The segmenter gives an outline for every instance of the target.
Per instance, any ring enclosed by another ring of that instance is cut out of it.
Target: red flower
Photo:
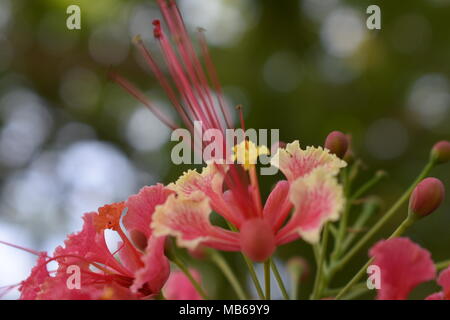
[[[156,206],[164,202],[168,196],[172,192],[160,185],[145,187],[136,195],[131,197],[124,203],[116,203],[101,207],[98,213],[94,212],[85,214],[83,229],[79,232],[68,237],[63,246],[57,248],[51,258],[44,253],[40,255],[37,265],[33,269],[29,278],[22,282],[20,289],[21,293],[21,299],[146,299],[158,294],[169,276],[169,263],[164,254],[165,237],[155,237],[151,231],[149,225]],[[118,245],[118,251],[112,252],[107,247],[104,233],[104,229],[110,229],[118,233],[122,240]],[[121,216],[125,206],[129,208],[124,220],[126,231],[140,233],[139,247],[134,245],[120,225]],[[68,283],[73,273],[74,268],[80,272],[79,278],[80,282],[78,287],[70,287]],[[58,268],[53,272],[48,271],[47,264],[52,261],[58,262]]]
[[[369,252],[374,259],[373,265],[377,265],[380,269],[381,273],[381,288],[379,289],[377,299],[382,300],[401,300],[406,299],[409,293],[420,283],[434,279],[436,271],[430,253],[407,238],[393,238],[388,240],[383,240],[374,245]]]
[[[326,221],[337,219],[344,204],[342,189],[334,176],[345,163],[322,148],[314,148],[300,149],[298,142],[287,145],[286,149],[280,149],[275,157],[280,168],[289,180],[278,182],[266,201],[262,210],[252,210],[254,196],[257,191],[252,185],[248,187],[249,197],[243,197],[233,189],[225,190],[225,182],[228,175],[229,166],[212,163],[203,169],[201,174],[191,170],[184,174],[176,183],[168,186],[177,193],[171,195],[165,203],[157,208],[152,223],[152,227],[157,235],[171,235],[176,237],[180,246],[194,249],[200,244],[221,250],[232,251],[242,251],[255,261],[263,261],[271,255],[277,246],[292,241],[301,237],[309,242],[316,243],[319,239],[321,229]],[[212,209],[237,228],[239,232],[234,232],[212,225],[209,219]],[[289,213],[293,208],[293,213],[289,219]]]

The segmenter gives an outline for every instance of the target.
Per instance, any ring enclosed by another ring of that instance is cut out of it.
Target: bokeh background
[[[437,140],[450,138],[450,0],[377,1],[311,0],[178,0],[189,29],[204,28],[229,104],[243,104],[247,128],[279,128],[283,141],[300,140],[303,145],[320,145],[329,131],[336,129],[352,134],[355,153],[363,159],[365,165],[361,180],[369,177],[378,169],[385,169],[391,176],[373,191],[382,197],[385,209],[408,186],[427,160],[430,147]],[[80,229],[82,213],[96,209],[103,204],[124,199],[144,186],[158,182],[169,183],[186,168],[174,166],[170,160],[169,132],[154,116],[105,76],[110,66],[138,85],[162,108],[168,109],[168,102],[130,41],[134,35],[140,34],[158,59],[158,47],[152,38],[151,21],[160,15],[153,0],[85,0],[0,0],[0,239],[38,250],[52,251],[69,233]],[[433,253],[434,261],[450,258],[450,203],[447,199],[444,207],[412,228],[408,235]],[[35,261],[35,256],[0,245],[0,287],[20,282],[26,277]],[[234,297],[211,264],[194,262],[204,274],[207,287],[225,297]],[[281,248],[278,252],[280,265],[291,255],[303,256],[313,263],[310,247],[299,242]],[[366,28],[366,7],[371,4],[380,5],[382,14],[382,29],[374,32]],[[81,6],[82,30],[66,29],[66,9],[71,3]],[[344,284],[367,258],[367,252],[362,252],[338,277],[335,286]],[[450,170],[448,166],[433,171],[450,189]],[[436,288],[432,283],[414,290],[413,297],[420,298]],[[403,209],[379,237],[389,234],[406,213]],[[226,254],[235,269],[244,268],[237,255]],[[261,182],[266,193],[272,187],[273,178]],[[302,288],[305,295],[313,280],[311,275]],[[14,290],[3,298],[13,298],[18,295]]]

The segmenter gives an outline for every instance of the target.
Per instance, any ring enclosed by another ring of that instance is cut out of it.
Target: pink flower
[[[437,282],[443,289],[443,291],[436,293],[433,294],[427,297],[426,300],[450,300],[450,267],[448,267],[448,268],[442,271],[439,276]]]
[[[202,298],[186,275],[180,271],[172,271],[164,287],[163,292],[166,299],[171,300],[202,300]],[[199,273],[195,270],[190,269],[190,272],[198,283],[201,283],[201,278]]]
[[[392,239],[380,241],[371,248],[369,252],[374,259],[373,265],[377,265],[380,269],[381,273],[381,288],[379,289],[377,299],[382,300],[401,300],[406,299],[409,293],[420,283],[434,279],[436,271],[430,253],[407,238],[392,238]]]
[[[441,164],[450,161],[450,142],[448,141],[443,140],[436,143],[433,147],[431,151],[431,158],[437,163]]]
[[[305,150],[300,149],[298,142],[287,145],[286,149],[279,149],[275,158],[288,180],[279,181],[268,197],[263,208],[259,210],[255,209],[254,194],[258,191],[252,185],[248,186],[248,196],[243,197],[235,188],[225,190],[225,183],[229,173],[229,166],[212,163],[205,167],[201,173],[191,170],[185,173],[176,183],[168,186],[177,193],[170,195],[165,203],[157,208],[153,218],[152,227],[157,235],[171,235],[176,237],[179,245],[193,250],[200,244],[221,250],[232,251],[242,251],[255,261],[263,261],[269,257],[278,245],[284,244],[301,237],[312,243],[317,243],[321,229],[325,222],[337,219],[344,204],[342,189],[335,176],[338,171],[345,163],[324,149],[310,147]],[[213,210],[238,229],[237,233],[210,224],[209,216]],[[293,208],[292,216],[288,217]]]
[[[301,149],[298,142],[289,144],[274,155],[273,165],[278,166],[287,178],[277,184],[263,206],[254,164],[258,155],[270,153],[266,146],[255,146],[248,140],[239,142],[234,147],[234,155],[227,154],[208,165],[201,173],[190,170],[170,187],[176,193],[169,196],[167,201],[156,209],[152,224],[156,234],[160,236],[171,235],[177,238],[178,244],[193,250],[200,244],[221,250],[242,251],[255,261],[266,260],[278,246],[301,237],[310,242],[317,242],[323,225],[328,221],[337,219],[344,203],[341,185],[337,184],[336,174],[346,163],[322,148],[309,147],[305,150]],[[202,32],[198,34],[202,54],[198,56],[174,0],[157,0],[169,32],[168,36],[158,19],[154,21],[154,36],[159,44],[172,81],[168,80],[140,38],[136,37],[136,44],[187,128],[194,134],[194,121],[200,121],[203,129],[215,129],[222,133],[228,128],[232,128],[228,107],[223,99],[222,90]],[[177,127],[171,119],[161,113],[141,92],[115,73],[111,73],[111,78],[144,104],[172,129]],[[209,219],[212,210],[216,212],[240,232],[235,232],[212,225]],[[219,164],[230,157],[238,162],[230,165]],[[241,111],[241,128],[245,129],[243,117]],[[288,218],[293,208],[292,217]],[[211,86],[216,93],[212,94]]]
[[[63,246],[59,246],[51,257],[44,253],[39,256],[38,263],[33,269],[29,278],[22,282],[20,289],[21,293],[21,299],[43,299],[47,300],[62,299],[146,299],[158,294],[169,276],[169,263],[164,254],[165,237],[155,237],[148,225],[156,206],[164,202],[172,192],[161,185],[145,187],[136,195],[131,197],[125,202],[111,204],[101,207],[98,212],[85,213],[83,229],[79,232],[68,237]],[[104,232],[108,228],[118,233],[122,240],[118,245],[117,251],[112,252],[107,248]],[[121,214],[127,205],[128,211],[123,221],[127,232],[137,232],[141,233],[139,246],[134,246],[120,226]],[[69,288],[68,284],[69,278],[73,273],[68,268],[74,266],[80,271],[79,288]],[[58,269],[51,272],[47,270],[47,264],[52,261],[57,261]]]

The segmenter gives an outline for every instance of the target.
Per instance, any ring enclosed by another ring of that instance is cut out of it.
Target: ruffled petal
[[[346,162],[340,159],[335,155],[330,153],[328,150],[321,147],[308,147],[304,150],[300,148],[299,140],[294,142],[287,144],[286,148],[279,148],[271,160],[271,164],[279,168],[290,182],[300,177],[302,177],[310,173],[315,169],[319,167],[326,167],[330,173],[337,174],[339,170],[347,165]]]
[[[277,243],[281,244],[292,240],[295,235],[298,234],[307,241],[311,243],[315,243],[319,240],[322,227],[328,221],[333,221],[337,220],[344,206],[345,201],[342,186],[338,184],[336,177],[332,175],[327,168],[322,167],[317,169],[305,177],[296,180],[292,182],[290,190],[290,199],[294,206],[294,211],[291,218],[283,228],[277,233]]]
[[[145,253],[142,257],[144,267],[137,270],[135,274],[135,279],[131,288],[132,292],[137,293],[142,288],[143,288],[153,294],[157,293],[161,290],[169,276],[170,270],[169,262],[164,253],[165,237],[151,237],[148,242]]]
[[[164,205],[157,207],[156,211],[153,218],[152,226],[155,235],[160,236],[172,235],[177,238],[178,245],[191,249],[195,249],[200,243],[220,250],[239,251],[239,239],[237,234],[212,225],[209,220],[211,209],[209,203],[208,198],[204,198],[200,201],[196,201],[188,199],[178,198],[174,195],[171,195]]]
[[[123,267],[113,255],[108,248],[105,240],[103,231],[98,233],[95,228],[93,223],[94,219],[97,215],[97,213],[93,212],[92,213],[88,213],[83,216],[84,223],[81,231],[77,233],[69,235],[67,239],[64,243],[64,247],[60,246],[56,248],[53,255],[59,264],[61,268],[72,264],[81,265],[87,269],[89,262],[96,262],[107,266],[125,275],[133,275],[127,268]]]
[[[86,280],[86,276],[84,273],[81,278],[82,282],[80,288],[69,289],[67,285],[67,275],[63,273],[58,273],[58,275],[54,277],[50,277],[43,285],[43,289],[37,297],[37,300],[133,300],[138,299],[141,297],[131,292],[128,288],[119,285],[112,281],[105,283],[99,283],[93,279]]]
[[[381,273],[381,287],[378,291],[377,299],[382,300],[402,300],[407,298],[409,293],[418,285],[423,282],[433,279],[436,272],[435,267],[429,252],[407,238],[394,238],[380,241],[371,248],[369,252],[370,256],[374,258],[373,265],[377,265],[380,269]]]
[[[173,190],[181,197],[193,200],[200,200],[205,197],[209,198],[210,204],[213,210],[235,225],[240,225],[241,221],[239,214],[235,214],[229,207],[223,196],[223,187],[225,176],[228,170],[228,166],[226,165],[215,163],[210,163],[205,167],[204,167],[201,174],[194,170],[189,170],[182,175],[175,183],[167,186]]]
[[[171,272],[170,276],[164,288],[163,292],[166,299],[171,300],[202,300],[201,295],[197,291],[188,278],[183,272],[179,271]],[[195,270],[191,269],[190,271],[193,276],[197,282],[201,283],[201,278],[199,273]]]
[[[174,192],[160,184],[142,188],[139,193],[128,198],[126,202],[127,212],[123,219],[123,223],[128,232],[138,231],[144,235],[148,239],[151,235],[150,223],[156,206],[164,203],[169,195]]]
[[[35,300],[38,294],[41,290],[41,286],[50,276],[47,267],[47,254],[43,252],[39,257],[36,266],[33,268],[29,277],[20,284],[19,290],[21,293],[20,300]]]
[[[198,200],[203,197],[202,193],[208,197],[212,197],[217,194],[221,194],[223,189],[223,183],[225,175],[228,169],[227,165],[214,163],[210,163],[205,167],[203,168],[201,173],[199,173],[195,170],[189,170],[182,175],[174,184],[170,184],[168,187],[175,191],[179,195],[194,200]]]

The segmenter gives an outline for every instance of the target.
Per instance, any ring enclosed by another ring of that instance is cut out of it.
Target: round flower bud
[[[271,227],[264,219],[254,218],[256,219],[251,219],[244,222],[240,229],[240,236],[241,246],[243,253],[255,262],[262,262],[267,260],[272,255],[275,250],[275,237]]]
[[[347,151],[349,146],[349,140],[347,136],[343,133],[339,131],[332,131],[327,137],[324,145],[330,152],[334,154],[340,158],[343,158]]]
[[[450,161],[450,142],[448,141],[443,140],[436,143],[433,147],[431,151],[431,157],[434,162],[441,164]]]
[[[445,194],[445,189],[443,184],[438,178],[429,177],[421,181],[414,189],[410,198],[409,207],[410,213],[418,217],[424,217],[430,214],[436,210],[441,204],[444,198]]]

